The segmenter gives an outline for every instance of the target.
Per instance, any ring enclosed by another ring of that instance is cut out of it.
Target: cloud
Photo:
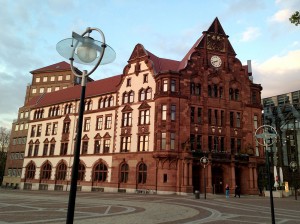
[[[259,37],[261,34],[260,29],[257,27],[248,27],[242,34],[242,36],[240,41],[243,42],[247,42],[252,41]]]
[[[300,55],[300,49],[290,51],[286,54],[281,56],[277,55],[274,56],[260,64],[255,62],[253,65],[254,76],[256,79],[255,83],[260,83],[263,87],[262,96],[263,98],[276,95],[298,90],[300,89],[299,82],[300,84],[300,75],[299,77],[300,69],[300,65],[299,61]]]
[[[289,18],[292,14],[292,11],[289,9],[283,9],[278,11],[268,20],[271,22],[289,22]]]

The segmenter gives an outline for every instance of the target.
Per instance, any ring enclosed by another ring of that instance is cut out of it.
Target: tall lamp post
[[[84,102],[87,78],[90,75],[95,71],[100,64],[106,64],[111,62],[115,60],[116,55],[113,49],[108,46],[105,42],[105,38],[103,33],[100,29],[96,28],[92,28],[88,27],[85,32],[81,35],[74,32],[72,34],[72,38],[68,38],[61,41],[57,43],[56,48],[59,54],[65,58],[70,60],[71,69],[73,73],[76,77],[81,78],[81,92],[79,108],[78,121],[78,127],[75,146],[74,153],[74,157],[72,169],[71,183],[69,197],[67,217],[66,224],[72,224],[74,219],[74,215],[76,195],[77,190],[78,170],[80,158],[80,150],[82,133],[83,119],[85,104]],[[94,66],[89,73],[86,69],[81,73],[74,67],[73,62],[85,65]],[[93,31],[97,31],[101,35],[102,41],[97,41],[90,37],[90,35]]]
[[[276,142],[277,137],[277,133],[275,129],[272,126],[268,125],[263,125],[259,127],[258,127],[255,133],[255,136],[257,143],[265,147],[266,153],[266,160],[268,176],[268,179],[270,191],[270,198],[271,212],[272,224],[275,224],[275,214],[274,209],[273,196],[271,178],[270,166],[269,157],[269,152],[268,147],[270,147],[270,152],[272,155],[272,147],[269,146],[271,146]],[[261,139],[259,138],[263,139],[263,143],[260,142],[256,139]],[[261,130],[262,130],[262,133],[258,134]],[[270,140],[270,143],[267,142],[267,140]],[[266,132],[265,130],[267,129],[268,131]],[[272,141],[273,138],[275,141]]]
[[[294,161],[292,161],[289,165],[292,170],[292,176],[294,188],[295,194],[295,200],[297,200],[297,189],[296,182],[294,174],[296,172],[297,168],[297,163]]]
[[[204,156],[200,158],[200,163],[203,165],[204,169],[204,197],[206,200],[206,166],[209,162],[208,158],[205,156]]]

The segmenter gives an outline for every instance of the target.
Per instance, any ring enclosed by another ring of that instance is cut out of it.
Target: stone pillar
[[[233,163],[231,163],[231,168],[230,166],[231,172],[231,188],[234,189],[236,185],[235,170],[235,164]]]
[[[186,162],[184,162],[183,170],[184,168],[183,174],[184,172],[183,179],[183,185],[186,186],[187,186],[188,182],[188,178],[187,180],[188,176],[188,166]]]
[[[250,183],[249,188],[252,189],[253,189],[253,170],[251,164],[249,167],[249,185]]]
[[[253,168],[254,180],[254,189],[258,189],[258,186],[257,182],[258,178],[257,175],[257,171],[256,167]]]
[[[189,172],[188,173],[188,186],[192,186],[192,163],[188,163]]]

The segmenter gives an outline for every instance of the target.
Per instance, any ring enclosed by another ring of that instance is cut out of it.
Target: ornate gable
[[[82,140],[88,141],[89,139],[86,133],[82,138]]]
[[[101,137],[99,133],[97,133],[94,138],[95,139],[101,139]]]
[[[48,138],[46,138],[43,143],[47,143],[45,144],[49,143],[49,142]]]
[[[122,110],[121,112],[130,112],[134,110],[128,105],[126,105]]]
[[[139,107],[138,109],[141,110],[148,109],[152,107],[146,102],[143,102]]]
[[[110,135],[107,131],[103,137],[104,138],[108,139],[112,137]]]
[[[129,62],[134,61],[132,60],[136,60],[144,57],[148,57],[147,53],[142,44],[137,44],[134,49],[128,61]]]
[[[53,137],[50,142],[51,143],[56,143],[55,138]]]

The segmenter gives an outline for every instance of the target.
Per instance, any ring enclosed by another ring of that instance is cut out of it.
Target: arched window
[[[67,167],[64,163],[60,163],[56,169],[56,180],[65,180],[67,171]]]
[[[149,87],[146,91],[146,99],[149,100],[152,98],[152,89],[150,88]]]
[[[125,92],[123,94],[123,103],[125,103],[123,104],[128,103],[128,94],[129,93]]]
[[[138,166],[138,183],[142,183],[142,184],[146,183],[147,177],[147,168],[146,164],[142,163]]]
[[[144,89],[141,89],[140,92],[140,101],[144,101],[145,99],[145,93]]]
[[[109,99],[110,102],[109,103],[110,108],[112,106],[114,106],[114,98],[111,96]]]
[[[123,163],[121,166],[120,171],[120,182],[123,183],[127,183],[128,179],[129,167],[127,163]]]
[[[104,107],[104,99],[101,98],[99,101],[98,106],[99,109]]]
[[[128,102],[130,103],[134,102],[134,93],[132,90],[129,94],[129,97]]]
[[[41,172],[40,179],[43,180],[49,180],[51,177],[52,167],[48,162],[41,167]]]
[[[32,163],[30,163],[26,168],[25,178],[28,179],[34,179],[36,170],[36,166]]]
[[[232,88],[230,88],[229,91],[229,99],[232,100],[234,99],[234,92]]]
[[[94,168],[93,175],[93,181],[101,182],[105,182],[107,177],[107,173],[108,171],[107,167],[104,163],[100,162],[102,163],[98,163]]]
[[[109,103],[110,101],[108,97],[105,98],[105,103],[104,107],[107,108],[105,107],[109,107]]]
[[[48,117],[51,117],[52,115],[52,108],[49,108]]]
[[[79,163],[78,170],[78,180],[83,181],[85,176],[85,166],[81,163]]]
[[[208,96],[211,97],[212,97],[212,89],[210,84],[208,87]]]

